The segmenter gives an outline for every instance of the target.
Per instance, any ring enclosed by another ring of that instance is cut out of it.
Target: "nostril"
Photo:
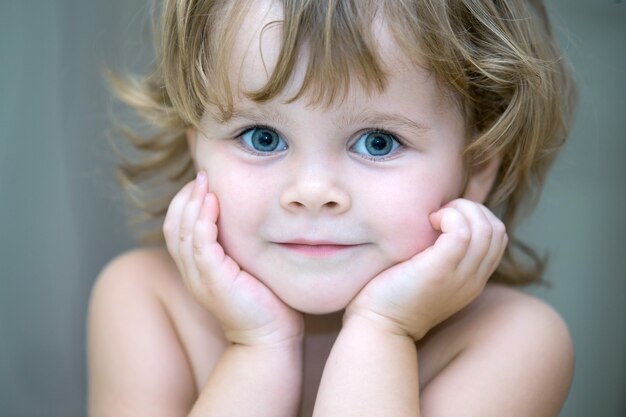
[[[349,194],[341,189],[323,184],[319,184],[314,187],[311,184],[299,182],[296,186],[286,188],[281,194],[280,201],[281,206],[286,209],[298,211],[303,209],[314,212],[322,211],[326,211],[338,214],[350,209],[351,204]]]

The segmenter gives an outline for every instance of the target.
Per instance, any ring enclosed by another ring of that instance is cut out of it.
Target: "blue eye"
[[[373,130],[374,131],[369,131],[361,135],[357,141],[351,148],[354,151],[367,157],[384,157],[390,154],[400,147],[400,143],[395,138],[392,134],[383,131]]]
[[[250,149],[260,153],[270,153],[280,151],[287,149],[287,145],[277,132],[270,128],[264,127],[254,127],[247,130],[240,136],[244,144]]]

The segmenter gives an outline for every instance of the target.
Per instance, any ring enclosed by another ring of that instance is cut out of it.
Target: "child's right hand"
[[[218,231],[216,222],[219,214],[218,202],[215,194],[209,192],[206,173],[200,172],[195,180],[187,184],[179,191],[170,204],[163,227],[167,247],[181,274],[187,287],[196,300],[220,321],[227,339],[232,343],[253,346],[267,346],[290,342],[303,336],[304,326],[302,314],[290,308],[259,280],[240,268],[234,260],[226,254],[217,239]]]

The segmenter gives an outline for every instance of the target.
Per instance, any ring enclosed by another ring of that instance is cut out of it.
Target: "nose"
[[[299,166],[291,170],[291,179],[281,193],[280,200],[281,206],[288,211],[296,213],[305,211],[316,214],[326,213],[331,214],[341,214],[351,209],[351,198],[348,191],[341,181],[340,174],[329,166],[317,166]]]

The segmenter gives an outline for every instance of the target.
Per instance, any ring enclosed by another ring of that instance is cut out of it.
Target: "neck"
[[[342,326],[342,320],[344,311],[340,309],[340,311],[328,314],[320,315],[304,314],[305,326],[305,330],[306,334],[334,333],[338,333]]]
[[[342,326],[343,311],[339,311],[331,314],[318,315],[304,314],[305,328],[303,368],[303,391],[300,415],[311,415],[315,402],[318,387],[320,383],[325,365],[335,340]]]

